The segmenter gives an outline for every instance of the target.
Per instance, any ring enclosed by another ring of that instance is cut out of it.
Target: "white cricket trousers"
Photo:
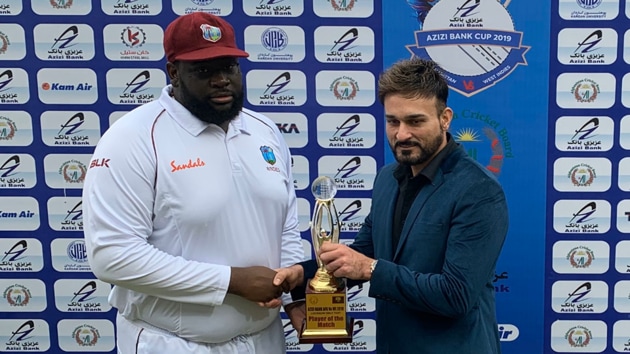
[[[188,341],[168,332],[149,325],[141,321],[130,321],[118,314],[116,319],[117,329],[117,354],[124,354],[286,354],[286,346],[281,319],[279,318],[266,328],[254,334],[237,336],[226,342],[213,344]]]

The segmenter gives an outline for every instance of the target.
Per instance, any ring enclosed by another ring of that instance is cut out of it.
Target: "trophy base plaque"
[[[353,319],[348,316],[346,310],[346,296],[345,287],[331,292],[318,292],[307,286],[306,295],[306,317],[303,324],[302,329],[298,337],[300,344],[321,343],[348,343],[352,342],[353,327]]]

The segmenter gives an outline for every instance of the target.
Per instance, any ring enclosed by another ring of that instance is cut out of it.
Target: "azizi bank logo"
[[[522,32],[515,31],[512,18],[506,9],[510,1],[501,2],[497,1],[465,0],[438,1],[435,5],[411,5],[418,13],[418,19],[421,29],[415,32],[416,43],[406,47],[414,56],[430,59],[439,63],[443,74],[451,88],[465,96],[471,96],[493,85],[509,76],[518,65],[526,65],[525,54],[531,47],[522,45]]]

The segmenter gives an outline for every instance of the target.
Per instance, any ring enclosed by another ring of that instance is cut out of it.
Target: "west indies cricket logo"
[[[521,45],[523,32],[517,32],[507,8],[511,0],[450,0],[446,1],[416,0],[408,0],[409,4],[417,13],[421,30],[415,32],[416,44],[406,46],[413,56],[430,59],[439,64],[451,88],[465,96],[469,97],[495,84],[506,77],[519,65],[526,65],[525,54],[531,47]]]

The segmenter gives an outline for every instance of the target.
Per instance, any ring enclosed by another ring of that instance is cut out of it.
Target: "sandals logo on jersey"
[[[14,307],[23,307],[28,305],[32,297],[30,290],[22,285],[16,284],[5,289],[3,293],[3,297],[7,302],[9,306]]]
[[[182,163],[178,164],[174,159],[170,163],[171,169],[171,173],[183,170],[195,168],[199,167],[203,167],[207,164],[197,156],[197,159],[193,161],[192,159],[189,159],[187,163]],[[106,160],[109,161],[109,159]]]
[[[531,47],[522,45],[523,33],[516,31],[511,17],[506,8],[511,0],[507,0],[502,3],[496,0],[457,0],[439,1],[433,5],[429,0],[414,0],[409,3],[418,13],[418,19],[421,29],[415,32],[416,44],[406,46],[413,56],[430,59],[440,64],[443,74],[451,88],[465,96],[469,97],[494,85],[509,76],[518,65],[527,65],[525,54]]]
[[[274,166],[277,161],[274,153],[272,148],[268,146],[261,146],[260,149],[263,159],[271,166],[267,166],[267,170],[269,171],[280,172],[280,170],[278,167]]]

